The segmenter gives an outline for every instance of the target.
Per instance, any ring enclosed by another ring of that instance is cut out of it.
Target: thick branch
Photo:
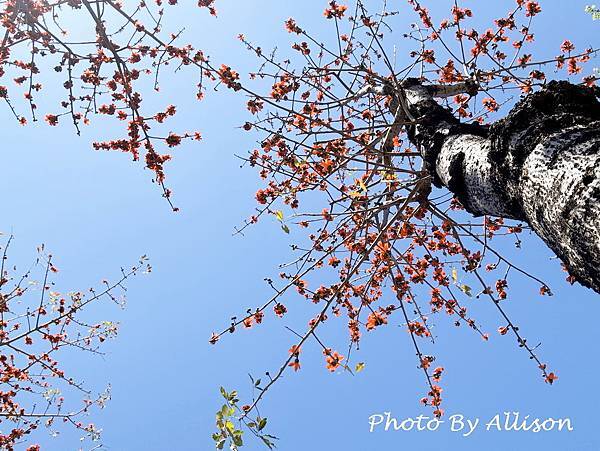
[[[507,116],[490,127],[462,123],[433,99],[431,89],[421,85],[416,80],[409,80],[403,88],[409,111],[416,119],[414,124],[408,127],[409,138],[419,149],[436,184],[448,188],[458,198],[468,211],[476,216],[485,214],[526,221],[532,228],[563,261],[570,272],[582,284],[600,292],[600,104],[597,90],[564,82],[551,82],[539,92],[529,95],[519,102]]]

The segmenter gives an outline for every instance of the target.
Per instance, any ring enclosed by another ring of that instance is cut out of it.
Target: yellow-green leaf
[[[275,213],[276,216],[279,221],[283,221],[284,216],[282,211],[278,210]]]
[[[358,362],[355,367],[355,371],[358,373],[364,370],[365,366],[365,363],[363,362]]]
[[[460,286],[461,291],[462,291],[468,296],[472,296],[471,287],[470,287],[467,285],[464,284]]]

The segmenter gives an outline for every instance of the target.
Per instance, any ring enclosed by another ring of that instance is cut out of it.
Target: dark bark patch
[[[464,169],[465,154],[460,151],[452,160],[449,167],[449,175],[448,188],[465,208],[466,210],[470,210],[467,188],[465,184]]]
[[[513,170],[520,168],[529,154],[544,137],[574,125],[585,125],[591,122],[600,120],[600,103],[597,98],[597,91],[585,86],[575,85],[565,81],[551,81],[540,91],[529,95],[521,100],[505,118],[492,125],[490,129],[490,138],[493,144],[493,151],[489,154],[492,160],[499,163],[507,160],[506,156],[511,155],[511,168],[507,168],[506,175],[513,177],[518,176]]]

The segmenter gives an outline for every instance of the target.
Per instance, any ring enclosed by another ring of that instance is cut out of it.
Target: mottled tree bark
[[[525,221],[556,254],[564,263],[570,274],[583,285],[600,292],[600,103],[598,99],[598,90],[565,82],[551,82],[540,91],[527,96],[516,105],[505,118],[489,126],[462,123],[434,100],[432,89],[410,80],[403,85],[408,111],[415,121],[408,129],[409,138],[419,149],[436,185],[447,187],[474,216],[491,215]]]

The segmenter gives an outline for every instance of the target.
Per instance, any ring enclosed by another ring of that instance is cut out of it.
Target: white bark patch
[[[535,147],[524,163],[520,185],[523,201],[522,203],[529,223],[536,232],[563,260],[569,269],[582,283],[600,291],[600,204],[600,122],[586,127],[573,127],[547,137]]]
[[[506,200],[506,187],[499,178],[496,170],[489,157],[491,146],[490,141],[482,137],[473,135],[455,135],[446,140],[437,158],[436,171],[445,186],[462,191],[461,200],[474,215],[491,215],[507,217],[512,217],[511,207]]]
[[[408,105],[414,105],[420,102],[429,100],[433,97],[429,93],[423,86],[416,85],[409,88],[404,91]]]

